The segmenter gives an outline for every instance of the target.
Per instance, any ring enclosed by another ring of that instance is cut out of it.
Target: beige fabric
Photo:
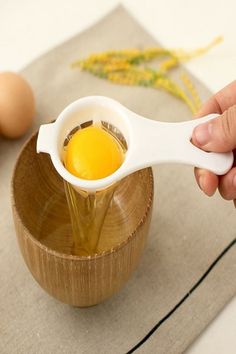
[[[10,208],[10,180],[16,157],[25,138],[20,141],[0,140],[0,239],[0,352],[9,354],[94,353],[125,353],[147,334],[151,328],[163,318],[190,290],[226,246],[235,238],[236,220],[233,204],[224,201],[217,195],[213,198],[207,198],[198,189],[193,179],[192,168],[183,166],[163,166],[155,167],[155,205],[149,241],[139,266],[132,278],[119,293],[101,305],[86,309],[73,308],[58,302],[45,293],[35,282],[24,264],[17,246]],[[37,113],[36,126],[55,117],[68,103],[81,96],[95,94],[107,95],[116,99],[134,111],[154,119],[175,121],[191,118],[188,109],[179,101],[162,92],[153,89],[115,85],[77,70],[71,70],[69,66],[74,59],[81,58],[93,52],[116,48],[154,46],[156,42],[122,7],[118,8],[90,29],[49,52],[28,66],[22,73],[31,82],[37,99]],[[234,244],[211,270],[209,274],[173,314],[163,322],[150,338],[138,349],[139,353],[181,353],[216,315],[236,291],[236,248]],[[192,78],[203,99],[207,98],[210,93],[200,82]]]

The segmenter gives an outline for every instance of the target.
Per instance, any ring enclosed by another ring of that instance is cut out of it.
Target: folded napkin
[[[100,305],[84,309],[74,308],[58,302],[43,291],[32,278],[21,257],[16,242],[10,207],[10,193],[9,184],[14,163],[22,141],[14,142],[4,140],[0,142],[0,193],[1,197],[0,210],[0,288],[0,352],[11,354],[91,353],[114,354],[131,352],[136,348],[138,353],[182,353],[224,306],[236,292],[236,251],[235,242],[236,219],[233,204],[222,200],[218,195],[212,198],[208,198],[200,192],[193,178],[192,168],[178,165],[158,166],[154,168],[155,182],[155,204],[149,240],[138,268],[126,285],[120,292]],[[85,57],[91,53],[105,50],[134,47],[142,48],[159,45],[136,21],[124,8],[119,6],[97,24],[41,57],[24,69],[22,73],[31,83],[37,99],[37,126],[54,118],[70,102],[84,95],[106,95],[118,100],[130,109],[149,118],[165,121],[178,121],[192,118],[188,108],[180,101],[161,91],[149,88],[120,86],[78,70],[71,70],[70,65],[74,60]],[[211,93],[195,78],[190,76],[204,101]]]

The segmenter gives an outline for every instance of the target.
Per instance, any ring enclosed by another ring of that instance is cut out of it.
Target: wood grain
[[[62,237],[50,243],[42,242],[42,238],[47,240],[47,233],[51,232],[58,221],[55,214],[43,230],[43,236],[39,231],[40,218],[44,209],[48,206],[52,197],[56,195],[65,211],[65,219],[69,216],[62,181],[56,172],[47,154],[36,154],[36,145],[37,133],[24,146],[16,163],[12,181],[12,207],[16,232],[20,249],[27,266],[35,279],[48,293],[61,301],[76,306],[84,307],[98,304],[119,290],[128,279],[136,267],[145,245],[150,224],[153,199],[153,177],[151,168],[139,171],[125,178],[121,183],[114,196],[116,203],[112,203],[102,230],[101,241],[102,249],[106,248],[105,252],[89,257],[69,255],[70,234],[66,235],[68,240]]]

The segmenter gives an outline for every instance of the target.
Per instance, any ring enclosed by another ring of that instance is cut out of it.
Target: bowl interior
[[[53,250],[66,254],[72,254],[72,239],[69,213],[66,200],[62,178],[58,175],[51,162],[50,155],[41,153],[37,155],[36,148],[37,133],[28,142],[23,149],[17,161],[13,178],[13,201],[22,223],[29,231],[32,237]],[[110,206],[103,226],[98,248],[98,252],[106,252],[124,243],[137,229],[140,224],[145,220],[148,210],[151,206],[153,191],[153,180],[151,167],[134,173],[122,180],[117,188]]]

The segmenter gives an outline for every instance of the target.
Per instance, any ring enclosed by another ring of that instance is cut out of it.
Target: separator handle
[[[129,163],[127,160],[127,168],[130,163],[130,170],[134,170],[161,163],[182,163],[206,169],[218,175],[222,175],[228,172],[232,166],[233,162],[233,152],[223,153],[206,152],[192,144],[191,139],[194,128],[198,125],[219,116],[215,114],[212,114],[207,116],[193,120],[175,123],[168,123],[150,120],[140,116],[133,116],[131,119],[133,127],[133,142],[132,147],[133,153]]]
[[[223,153],[207,152],[197,147],[191,142],[191,138],[193,133],[194,128],[200,124],[201,124],[219,116],[220,115],[213,114],[197,119],[186,122],[181,123],[183,130],[183,137],[186,143],[186,149],[183,157],[186,161],[188,163],[197,167],[201,168],[206,169],[218,175],[223,175],[228,172],[231,168],[233,164],[234,157],[232,152]]]

